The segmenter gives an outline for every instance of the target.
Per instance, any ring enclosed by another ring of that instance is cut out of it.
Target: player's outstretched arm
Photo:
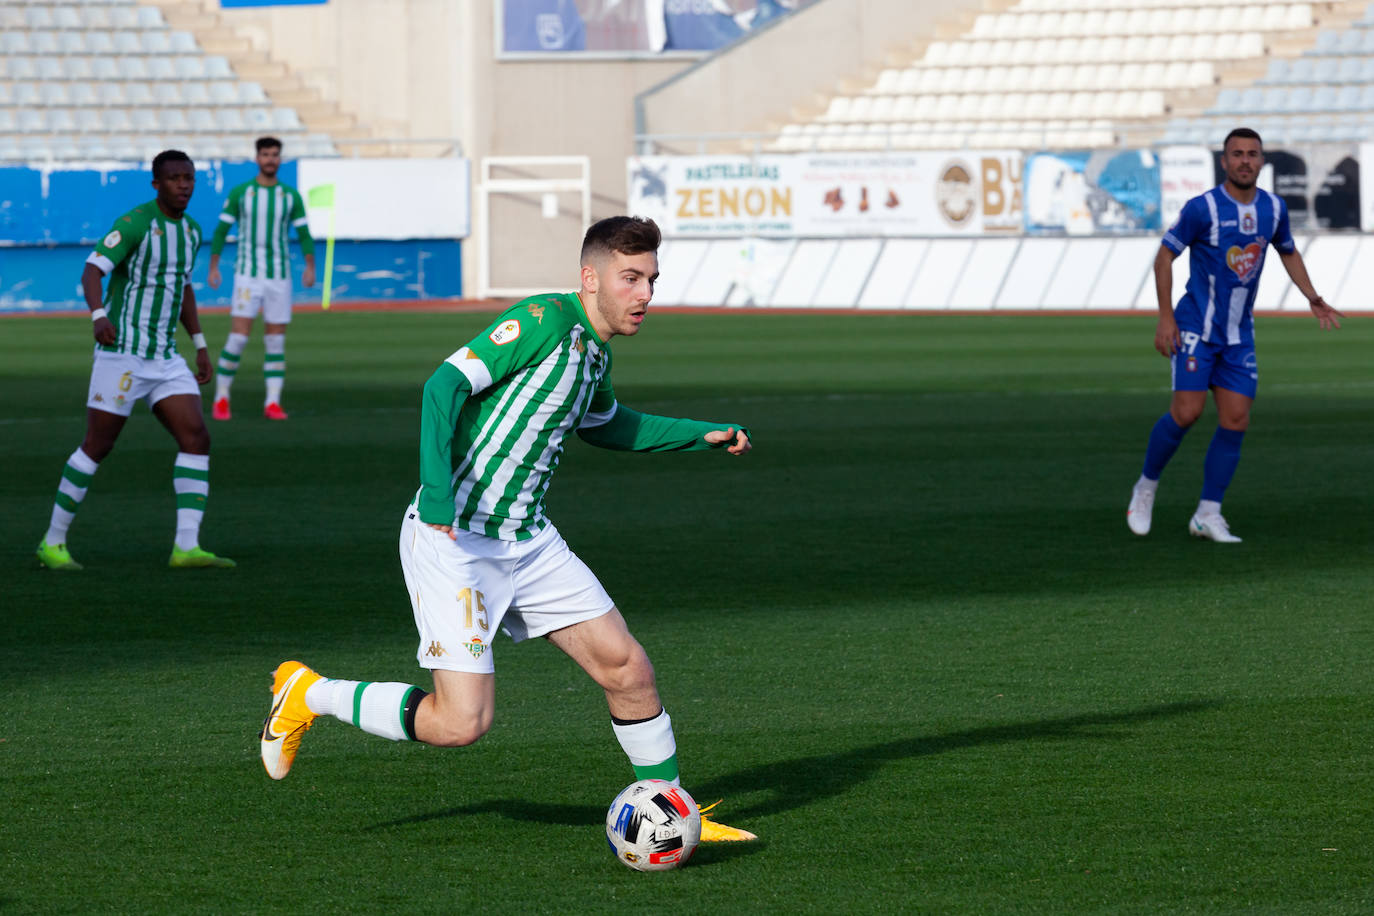
[[[635,451],[657,451],[700,450],[723,447],[731,443],[728,450],[733,454],[742,454],[750,448],[748,431],[743,425],[667,417],[641,413],[622,404],[616,404],[606,420],[592,424],[586,423],[578,429],[579,436],[591,445],[614,450]]]
[[[1342,313],[1330,306],[1317,294],[1308,274],[1300,253],[1296,250],[1288,253],[1279,253],[1282,263],[1293,282],[1307,299],[1311,310],[1322,329],[1336,329],[1340,327],[1339,318],[1345,317]]]

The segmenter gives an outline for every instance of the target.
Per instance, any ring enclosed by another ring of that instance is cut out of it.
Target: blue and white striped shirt
[[[1268,244],[1272,244],[1283,254],[1295,251],[1286,204],[1276,194],[1257,188],[1254,200],[1247,205],[1235,201],[1221,185],[1187,201],[1175,225],[1165,233],[1162,244],[1178,255],[1191,246],[1190,275],[1185,292],[1173,311],[1179,330],[1198,333],[1203,341],[1226,345],[1254,345],[1253,306]]]

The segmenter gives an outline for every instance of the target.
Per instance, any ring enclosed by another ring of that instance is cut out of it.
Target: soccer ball
[[[661,871],[676,868],[689,860],[700,840],[701,820],[696,803],[685,789],[663,780],[648,779],[635,782],[621,791],[609,807],[606,819],[606,836],[613,854],[628,867],[642,871]]]

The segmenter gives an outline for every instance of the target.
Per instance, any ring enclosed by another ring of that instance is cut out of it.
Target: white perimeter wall
[[[660,281],[654,297],[655,305],[932,310],[1152,310],[1157,307],[1152,267],[1160,243],[1157,236],[1109,238],[996,238],[759,240],[755,239],[666,239],[660,254]],[[1374,312],[1374,236],[1351,235],[1298,236],[1297,241],[1317,290],[1337,309]],[[1270,253],[1261,277],[1256,309],[1305,312],[1308,303],[1294,288],[1277,256]],[[1174,301],[1181,295],[1189,274],[1187,254],[1174,261]]]

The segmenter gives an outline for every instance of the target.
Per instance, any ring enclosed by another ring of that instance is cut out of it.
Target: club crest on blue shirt
[[[1248,234],[1252,234],[1256,232],[1256,221],[1253,211],[1246,210],[1242,212],[1241,225],[1241,232]]]

